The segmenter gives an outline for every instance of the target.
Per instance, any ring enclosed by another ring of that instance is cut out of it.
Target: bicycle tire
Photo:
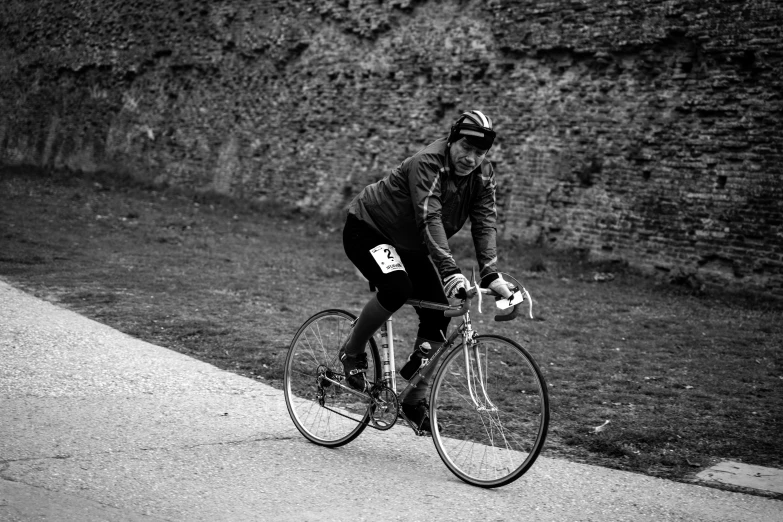
[[[304,322],[292,339],[285,362],[284,379],[284,392],[287,408],[296,427],[307,439],[316,444],[328,447],[339,447],[352,441],[366,428],[370,417],[367,402],[336,385],[319,386],[319,372],[330,372],[332,377],[343,374],[343,369],[338,357],[338,353],[351,331],[351,325],[356,316],[344,310],[330,309],[317,313]],[[374,338],[368,340],[368,369],[366,373],[367,379],[371,384],[381,379],[380,357]],[[323,404],[319,400],[319,390],[323,395]]]
[[[469,365],[465,362],[463,344],[458,345],[446,357],[436,375],[430,398],[430,412],[433,442],[443,462],[460,479],[475,486],[490,488],[506,485],[521,477],[534,463],[541,451],[546,439],[550,416],[547,385],[538,365],[528,351],[510,339],[495,335],[476,336],[476,353],[469,348]],[[475,353],[479,355],[483,379],[480,380]],[[468,375],[476,401],[471,398]]]

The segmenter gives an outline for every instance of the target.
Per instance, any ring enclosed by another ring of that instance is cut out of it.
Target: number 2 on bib
[[[369,251],[384,274],[399,270],[405,271],[405,269],[398,254],[392,245],[384,244],[380,244]]]

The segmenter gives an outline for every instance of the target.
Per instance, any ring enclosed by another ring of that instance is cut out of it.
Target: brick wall
[[[327,211],[341,208],[357,190],[445,131],[462,109],[481,108],[495,119],[499,137],[490,155],[498,170],[503,236],[586,250],[644,267],[752,286],[783,295],[783,100],[783,6],[779,1],[645,0],[390,1],[156,0],[5,0],[0,7],[0,161],[71,169],[125,171],[149,180],[255,199],[272,199]]]

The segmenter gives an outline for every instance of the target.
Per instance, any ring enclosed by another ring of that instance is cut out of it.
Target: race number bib
[[[406,271],[394,247],[387,244],[381,244],[369,251],[384,274],[399,270]]]
[[[517,292],[513,293],[511,297],[503,299],[496,299],[496,306],[500,309],[505,309],[520,303],[524,300],[524,294],[518,290]]]

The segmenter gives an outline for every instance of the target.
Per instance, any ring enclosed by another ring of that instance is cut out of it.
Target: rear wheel
[[[350,334],[356,315],[340,310],[325,310],[314,315],[301,326],[291,342],[285,364],[284,391],[287,408],[296,427],[306,438],[317,444],[330,447],[341,446],[353,440],[366,428],[369,418],[369,401],[340,387],[330,381],[344,382],[343,369],[337,354]],[[376,342],[371,338],[365,348],[368,353],[368,369],[365,376],[371,385],[381,379],[381,368]]]
[[[433,441],[442,460],[451,471],[464,481],[480,487],[498,487],[514,481],[527,471],[537,458],[545,442],[550,415],[548,393],[545,381],[537,364],[525,349],[510,339],[492,335],[476,336],[474,345],[465,349],[464,345],[458,346],[447,355],[435,378],[431,394],[431,418]]]

